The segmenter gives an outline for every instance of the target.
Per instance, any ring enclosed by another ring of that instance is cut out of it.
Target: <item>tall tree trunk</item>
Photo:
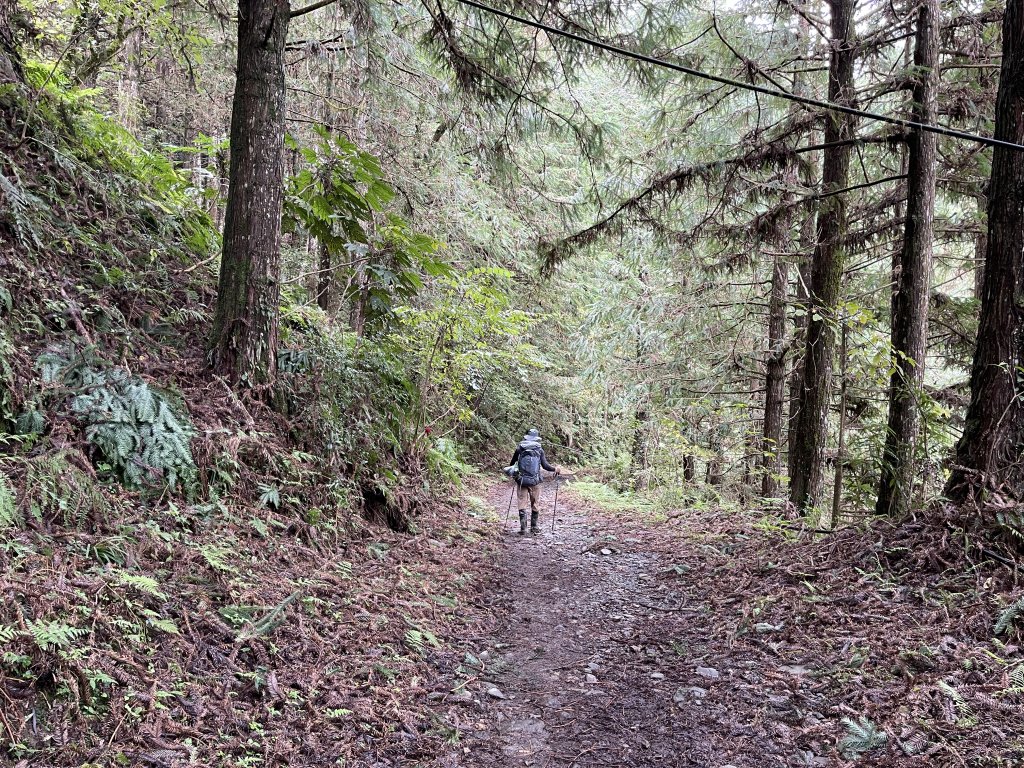
[[[638,393],[638,401],[636,405],[631,450],[631,476],[633,487],[638,490],[647,490],[649,486],[647,472],[649,465],[648,446],[650,390],[648,386],[640,385]],[[650,353],[649,345],[644,334],[644,312],[651,299],[648,270],[644,266],[640,266],[637,273],[637,278],[642,290],[638,297],[640,317],[636,327],[634,355],[638,373],[644,369]]]
[[[320,242],[318,246],[319,264],[317,286],[317,305],[330,315],[334,315],[339,307],[338,263],[327,246]],[[322,122],[328,131],[333,131],[333,106],[335,75],[337,56],[329,56],[327,63],[327,70],[323,82],[324,96],[322,103]],[[337,31],[337,15],[340,5],[334,4],[335,18],[334,30]]]
[[[834,529],[840,517],[845,459],[845,440],[847,413],[847,391],[848,387],[847,370],[848,354],[847,349],[848,329],[844,318],[841,333],[841,339],[839,356],[840,376],[839,423],[833,483],[833,495],[831,507],[826,513],[823,509],[823,518],[821,522],[821,527],[830,530]]]
[[[775,497],[779,491],[780,458],[786,378],[786,303],[789,275],[788,265],[782,256],[776,255],[774,260],[769,304],[768,347],[765,382],[766,392],[761,448],[762,460],[762,496]]]
[[[800,402],[806,347],[806,333],[809,308],[809,286],[811,278],[811,260],[808,255],[813,251],[815,234],[815,210],[808,210],[801,226],[799,241],[799,254],[796,273],[793,337],[791,347],[795,353],[789,380],[789,410],[787,418],[786,438],[787,446],[787,474],[791,480],[795,475],[795,452],[793,448],[799,423]],[[801,175],[804,186],[809,189],[817,188],[817,179],[814,166],[808,162],[805,170]],[[817,138],[812,134],[808,141],[813,144]]]
[[[21,83],[24,79],[20,55],[17,43],[17,36],[14,30],[15,21],[18,11],[18,0],[0,0],[0,83]]]
[[[649,464],[648,453],[648,428],[649,414],[645,397],[636,407],[634,429],[631,447],[631,470],[632,484],[635,490],[646,490],[650,487],[647,472]]]
[[[285,120],[285,88],[284,53],[289,17],[288,0],[239,0],[238,58],[231,124],[229,182],[218,293],[210,347],[213,368],[234,383],[265,384],[275,380],[278,330],[281,217],[283,201],[283,159]]]
[[[1024,498],[1024,468],[1019,457],[1024,444],[1024,385],[1020,374],[1024,361],[1024,309],[1019,302],[1024,292],[1024,152],[997,146],[993,149],[991,178],[988,189],[988,239],[984,273],[978,338],[971,375],[971,395],[964,431],[956,450],[956,462],[944,493],[957,501],[968,497],[981,484],[1005,484],[1018,499]],[[1024,144],[1024,0],[1008,0],[1003,21],[1003,51],[995,115],[995,138]]]
[[[795,473],[795,456],[793,445],[798,423],[800,396],[803,374],[803,358],[805,351],[807,316],[810,278],[810,258],[815,242],[816,200],[802,207],[803,218],[800,224],[798,239],[798,254],[795,260],[796,272],[793,311],[794,321],[792,339],[790,345],[792,366],[788,381],[788,412],[786,418],[785,442],[787,477],[791,479]],[[794,13],[792,20],[798,30],[797,42],[805,48],[808,58],[815,57],[815,47],[811,40],[810,24],[806,13]],[[817,162],[810,159],[797,165],[797,176],[804,189],[816,189],[818,185]],[[797,72],[794,76],[793,91],[799,95],[807,95],[806,75]],[[819,131],[811,129],[804,138],[812,146],[820,143]]]
[[[790,498],[798,510],[807,511],[820,506],[824,485],[824,466],[828,430],[837,307],[845,264],[847,208],[843,194],[837,193],[848,185],[850,154],[849,140],[853,131],[852,117],[831,111],[826,116],[824,136],[827,147],[824,151],[823,176],[823,193],[829,196],[821,200],[817,223],[817,240],[812,267],[810,294],[811,315],[808,320],[800,410],[794,444],[794,473],[791,481]],[[831,102],[852,106],[854,96],[854,67],[856,55],[853,20],[855,0],[830,0],[831,53],[828,95]]]
[[[916,130],[909,139],[907,202],[903,245],[893,298],[891,341],[892,347],[888,423],[876,509],[877,514],[902,516],[910,511],[913,494],[916,444],[920,427],[918,396],[923,380],[926,358],[929,290],[931,274],[937,152],[937,135]],[[918,13],[914,59],[913,120],[933,125],[937,118],[937,95],[939,80],[939,0],[924,0]]]

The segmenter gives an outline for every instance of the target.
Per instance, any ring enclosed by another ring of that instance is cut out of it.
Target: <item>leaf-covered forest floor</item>
[[[538,538],[514,536],[510,520],[496,571],[501,585],[501,625],[494,637],[474,648],[465,661],[473,668],[444,718],[461,732],[465,766],[846,766],[1012,766],[1024,761],[1024,660],[1015,635],[993,640],[993,622],[1017,586],[1014,574],[989,562],[969,566],[958,557],[959,543],[948,536],[940,549],[926,543],[934,533],[917,524],[860,531],[851,528],[826,537],[788,535],[756,515],[685,512],[658,520],[600,511],[563,490],[557,524]],[[490,503],[502,515],[508,498],[502,486],[491,492]]]
[[[7,676],[0,687],[0,725],[9,741],[22,745],[12,764],[26,766],[136,765],[159,766],[578,766],[1016,766],[1024,759],[1024,656],[1019,647],[1019,623],[995,641],[992,624],[1018,587],[1010,570],[997,562],[964,563],[952,536],[943,548],[926,548],[935,533],[915,525],[797,536],[758,514],[686,511],[657,517],[630,509],[614,512],[597,508],[567,487],[562,490],[555,528],[547,511],[541,536],[520,538],[506,515],[509,486],[483,483],[460,502],[425,508],[409,534],[354,520],[332,540],[288,528],[287,516],[261,511],[261,524],[220,526],[163,515],[82,531],[24,531],[13,538],[20,564],[0,570],[5,623],[31,630],[35,641],[19,640],[4,650],[49,673],[30,681]],[[186,524],[188,537],[167,535]],[[550,511],[551,485],[542,503]]]

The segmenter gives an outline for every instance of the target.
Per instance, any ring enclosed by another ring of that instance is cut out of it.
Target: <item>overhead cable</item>
[[[617,55],[721,84],[830,111],[843,113],[866,119],[890,124],[910,129],[929,132],[990,146],[996,146],[1024,152],[1024,145],[991,137],[979,135],[944,127],[871,112],[840,104],[799,95],[702,71],[694,68],[591,38],[490,6],[475,0],[455,0],[461,4],[561,37],[610,52]]]

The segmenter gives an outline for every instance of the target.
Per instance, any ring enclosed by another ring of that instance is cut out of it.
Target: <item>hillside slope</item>
[[[0,183],[0,518],[0,754],[23,765],[321,765],[354,760],[426,758],[442,749],[446,733],[424,704],[457,658],[449,642],[468,632],[460,613],[466,601],[477,601],[483,585],[464,564],[487,554],[477,513],[429,504],[413,525],[410,494],[387,494],[324,441],[366,441],[366,424],[346,425],[346,402],[334,401],[336,423],[325,422],[316,371],[290,378],[283,388],[288,417],[269,409],[264,392],[235,392],[205,370],[204,349],[216,279],[217,232],[187,181],[168,157],[140,146],[135,139],[90,107],[86,96],[47,86],[34,101],[29,90],[7,87],[0,98],[4,159]],[[353,379],[335,384],[353,397],[382,385],[379,371],[345,358]],[[294,347],[328,332],[296,316],[289,327]]]

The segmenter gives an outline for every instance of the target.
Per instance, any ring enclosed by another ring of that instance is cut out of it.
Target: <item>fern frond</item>
[[[39,198],[20,187],[4,174],[0,173],[0,191],[9,204],[6,208],[15,233],[21,246],[26,249],[42,247],[41,240],[30,215],[33,210],[38,210],[43,207],[43,203]]]
[[[14,490],[5,474],[0,473],[0,529],[13,527],[19,524],[19,517],[17,511],[16,497]]]
[[[119,583],[125,586],[133,588],[142,593],[161,600],[166,600],[167,596],[160,588],[159,583],[154,579],[144,575],[121,572],[117,574]]]
[[[998,616],[994,626],[994,632],[997,636],[1008,632],[1011,626],[1019,617],[1024,616],[1024,597],[1022,597],[1015,602],[1005,608]]]
[[[88,630],[66,624],[58,620],[47,622],[40,621],[36,622],[29,620],[27,626],[34,642],[43,651],[56,650],[68,650],[78,638],[88,634]]]
[[[841,739],[838,746],[841,752],[846,756],[851,757],[885,746],[888,742],[888,735],[885,731],[880,729],[867,717],[862,717],[857,720],[846,717],[841,720],[848,733]]]
[[[1009,673],[1009,678],[1010,688],[1016,690],[1024,690],[1024,664],[1020,664]]]
[[[966,727],[972,727],[978,723],[978,719],[973,709],[960,692],[953,685],[943,680],[938,682],[938,687],[952,702],[959,718],[956,724]]]
[[[189,445],[194,432],[187,418],[179,415],[166,395],[121,368],[103,368],[101,360],[87,350],[77,355],[48,350],[37,361],[45,381],[64,385],[72,391],[70,409],[84,425],[86,439],[129,487],[143,487],[164,484],[174,489],[179,481],[194,478],[196,469]]]

